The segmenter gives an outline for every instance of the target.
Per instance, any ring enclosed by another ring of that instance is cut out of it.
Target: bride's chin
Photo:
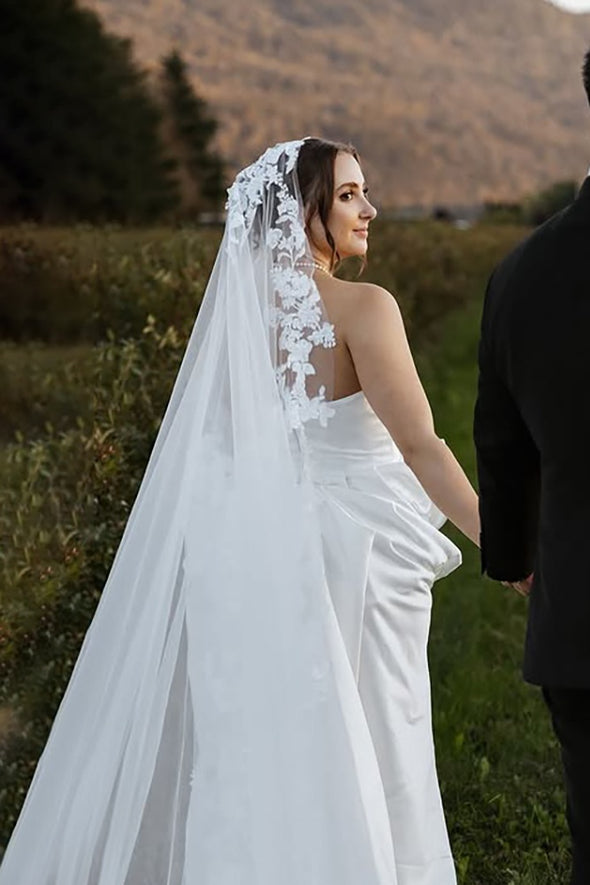
[[[340,257],[342,261],[347,258],[360,257],[365,256],[368,250],[368,246],[365,242],[364,244],[355,245],[347,249],[341,249],[337,250]]]

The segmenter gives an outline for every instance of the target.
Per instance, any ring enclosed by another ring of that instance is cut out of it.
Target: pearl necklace
[[[298,262],[298,266],[306,268],[313,268],[318,270],[331,277],[333,277],[332,272],[326,267],[317,261],[313,260],[312,262]]]

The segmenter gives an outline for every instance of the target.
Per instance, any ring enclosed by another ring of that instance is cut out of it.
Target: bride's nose
[[[360,214],[362,218],[370,221],[375,218],[377,214],[377,210],[369,201],[365,196],[364,198],[364,204],[365,204],[361,210]]]

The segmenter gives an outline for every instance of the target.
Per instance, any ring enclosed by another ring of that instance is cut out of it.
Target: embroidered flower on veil
[[[326,400],[326,385],[319,385],[312,396],[306,380],[317,372],[310,358],[313,347],[331,348],[335,346],[334,328],[324,315],[320,296],[312,274],[311,255],[305,232],[303,209],[296,179],[296,162],[303,140],[278,144],[268,149],[257,161],[240,172],[228,192],[227,219],[230,242],[238,244],[251,237],[268,252],[270,281],[274,292],[274,302],[269,313],[271,328],[275,330],[279,353],[276,359],[275,375],[289,425],[293,429],[300,428],[307,420],[316,419],[324,426],[333,411]]]

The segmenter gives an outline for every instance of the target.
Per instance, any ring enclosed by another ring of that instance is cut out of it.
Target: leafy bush
[[[531,197],[525,202],[524,211],[524,222],[536,226],[543,223],[552,216],[568,206],[575,198],[578,191],[578,183],[571,180],[557,182]]]
[[[139,336],[148,314],[166,317],[168,322],[180,326],[193,317],[219,242],[219,232],[215,230],[150,231],[138,233],[111,227],[101,229],[83,225],[72,229],[39,229],[28,225],[6,229],[0,237],[0,338],[15,341],[41,341],[53,344],[95,343],[105,339],[109,330],[115,331],[118,338]]]
[[[19,434],[28,438],[36,437],[46,432],[64,430],[76,425],[79,418],[89,419],[90,415],[87,376],[95,356],[93,348],[87,345],[79,345],[60,347],[41,345],[29,342],[23,345],[18,345],[12,342],[0,342],[0,387],[2,394],[0,401],[0,444],[13,440]]]
[[[183,344],[173,327],[159,333],[152,317],[139,341],[109,342],[100,346],[88,378],[92,420],[81,420],[78,427],[62,433],[50,431],[44,439],[6,447],[0,455],[0,706],[12,712],[12,725],[0,745],[0,843],[8,837],[97,602],[137,489],[181,356]]]
[[[483,212],[480,219],[481,223],[497,225],[501,224],[518,225],[526,223],[524,207],[521,202],[500,201],[502,202],[488,201],[484,204]]]
[[[578,190],[578,182],[571,180],[556,182],[536,193],[530,195],[520,202],[489,202],[484,205],[484,211],[481,219],[483,223],[496,225],[501,224],[538,226],[568,206],[576,197]]]
[[[89,417],[87,366],[92,359],[92,344],[114,334],[118,338],[139,336],[149,313],[186,335],[191,327],[219,241],[219,230],[139,231],[77,227],[71,231],[28,227],[8,229],[0,239],[0,340],[0,378],[3,394],[0,404],[0,441],[12,439],[18,430],[28,437],[42,433],[48,422],[57,432],[76,425],[77,416]],[[399,299],[411,337],[420,345],[428,337],[434,337],[444,315],[465,303],[474,287],[481,287],[490,268],[523,232],[520,228],[493,229],[484,225],[465,232],[435,224],[376,223],[372,238],[367,278],[390,288]],[[354,265],[343,268],[343,275],[353,278],[357,269]]]

